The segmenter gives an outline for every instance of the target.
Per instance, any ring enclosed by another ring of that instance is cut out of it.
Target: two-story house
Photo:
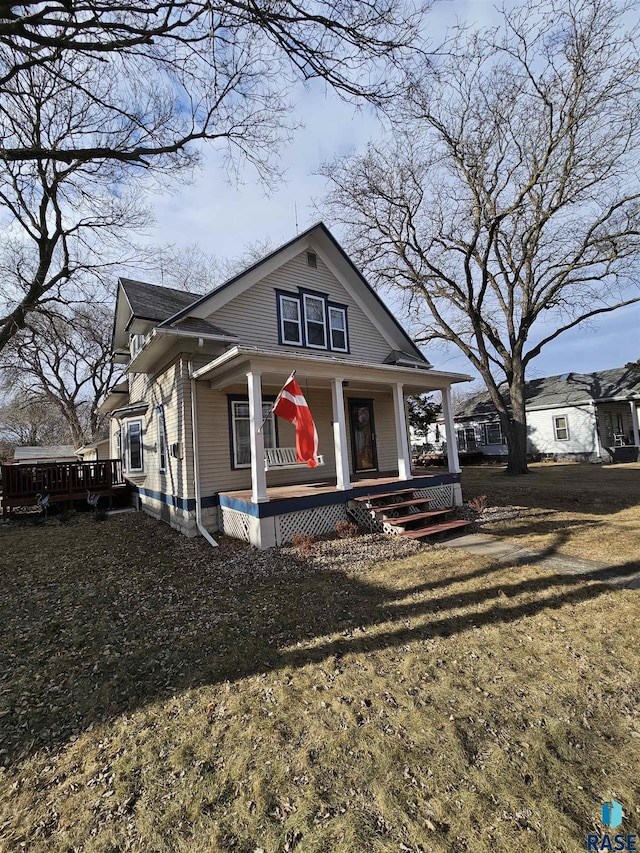
[[[454,430],[449,386],[469,377],[434,370],[323,224],[317,224],[203,297],[124,278],[119,281],[113,337],[114,358],[126,366],[128,382],[114,388],[100,408],[111,413],[111,454],[122,459],[125,474],[137,491],[142,508],[190,535],[224,532],[263,548],[289,541],[295,533],[319,534],[332,530],[357,497],[398,493],[430,496],[434,507],[461,503],[459,464],[455,453],[449,458],[449,470],[436,476],[414,476],[411,466],[406,409],[407,395],[437,390],[442,393],[445,429]],[[296,462],[291,450],[295,443],[294,427],[270,412],[273,401],[293,369],[315,421],[323,464],[314,469]]]

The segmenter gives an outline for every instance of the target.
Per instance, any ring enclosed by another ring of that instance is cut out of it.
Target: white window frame
[[[143,424],[142,419],[133,419],[126,422],[126,468],[129,473],[139,473],[144,471],[143,429]],[[140,467],[132,468],[131,457],[131,427],[139,424],[140,431],[139,433],[140,439]]]
[[[328,348],[326,306],[326,300],[324,297],[306,293],[304,293],[303,297],[304,313],[305,329],[306,347],[325,350]],[[322,310],[322,323],[324,335],[324,344],[314,344],[309,342],[309,322],[319,326],[319,321],[315,320],[310,321],[307,315],[307,305],[310,301],[314,301],[320,303]]]
[[[570,433],[569,429],[568,416],[565,414],[561,415],[553,416],[554,436],[556,441],[570,441]],[[558,427],[558,420],[564,420],[564,427]],[[562,430],[567,434],[563,437],[559,436],[558,432]]]
[[[295,345],[301,346],[303,344],[302,327],[302,308],[300,299],[298,297],[285,294],[279,294],[280,320],[280,326],[282,344]],[[287,318],[286,323],[296,323],[298,328],[298,340],[289,340],[285,334],[285,320],[283,308],[283,304],[286,300],[296,305],[298,317],[296,321]]]
[[[236,405],[244,405],[248,406],[248,397],[241,399],[234,399],[230,401],[231,409],[231,433],[233,468],[235,469],[250,468],[252,462],[238,462],[238,444],[236,428],[237,421],[248,421],[250,425],[250,417],[236,416]],[[267,442],[268,433],[264,432],[264,445],[265,449],[269,449],[277,447],[277,438],[275,416],[271,410],[272,402],[263,402],[262,419],[271,424],[271,430],[272,442]]]
[[[346,311],[344,308],[332,305],[328,306],[329,323],[330,347],[332,351],[343,352],[348,352],[349,346],[347,330],[347,320]],[[341,329],[335,329],[335,331],[341,331],[344,335],[344,347],[339,347],[335,345],[333,335],[334,329],[332,319],[334,314],[340,316],[341,316],[343,325]]]
[[[504,437],[502,432],[502,428],[500,423],[490,422],[492,423],[484,423],[484,446],[498,446],[504,444]],[[499,431],[500,439],[499,441],[489,441],[489,427],[497,427]]]
[[[156,409],[156,419],[158,438],[158,465],[159,473],[166,473],[168,464],[168,447],[166,435],[166,427],[164,410],[161,406]]]

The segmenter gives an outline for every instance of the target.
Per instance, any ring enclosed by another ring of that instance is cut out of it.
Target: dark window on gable
[[[307,254],[307,263],[308,267],[316,269],[317,267],[317,255],[313,252],[308,251]]]

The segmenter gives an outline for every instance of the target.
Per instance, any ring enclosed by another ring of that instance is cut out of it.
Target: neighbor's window
[[[502,435],[501,426],[499,423],[490,423],[485,425],[486,441],[486,445],[499,445],[505,443]]]
[[[162,473],[166,472],[167,464],[167,449],[166,428],[164,410],[162,406],[157,408],[157,421],[158,443],[158,452],[159,472]]]
[[[556,416],[553,418],[554,424],[554,431],[556,440],[568,440],[569,438],[568,420],[566,416]]]
[[[339,351],[347,351],[346,318],[346,309],[330,306],[328,310],[329,312],[329,320],[331,344],[331,349]]]
[[[143,470],[142,424],[140,419],[135,421],[130,421],[127,425],[127,442],[128,470],[131,472]]]
[[[233,468],[249,467],[251,463],[250,428],[249,405],[248,400],[231,400],[231,409],[233,456]],[[264,443],[265,448],[276,448],[275,416],[271,411],[272,403],[263,401],[262,410],[262,418],[266,420],[263,427]]]
[[[301,310],[300,300],[298,298],[280,295],[280,311],[281,333],[282,342],[297,345],[302,345],[302,333]]]
[[[325,301],[323,298],[310,295],[305,293],[304,297],[305,324],[306,340],[309,347],[326,349],[326,330]]]

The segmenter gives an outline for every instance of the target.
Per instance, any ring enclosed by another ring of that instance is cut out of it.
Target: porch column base
[[[252,546],[260,550],[264,550],[276,546],[275,517],[262,518],[256,517],[251,517],[249,527],[249,541]]]

